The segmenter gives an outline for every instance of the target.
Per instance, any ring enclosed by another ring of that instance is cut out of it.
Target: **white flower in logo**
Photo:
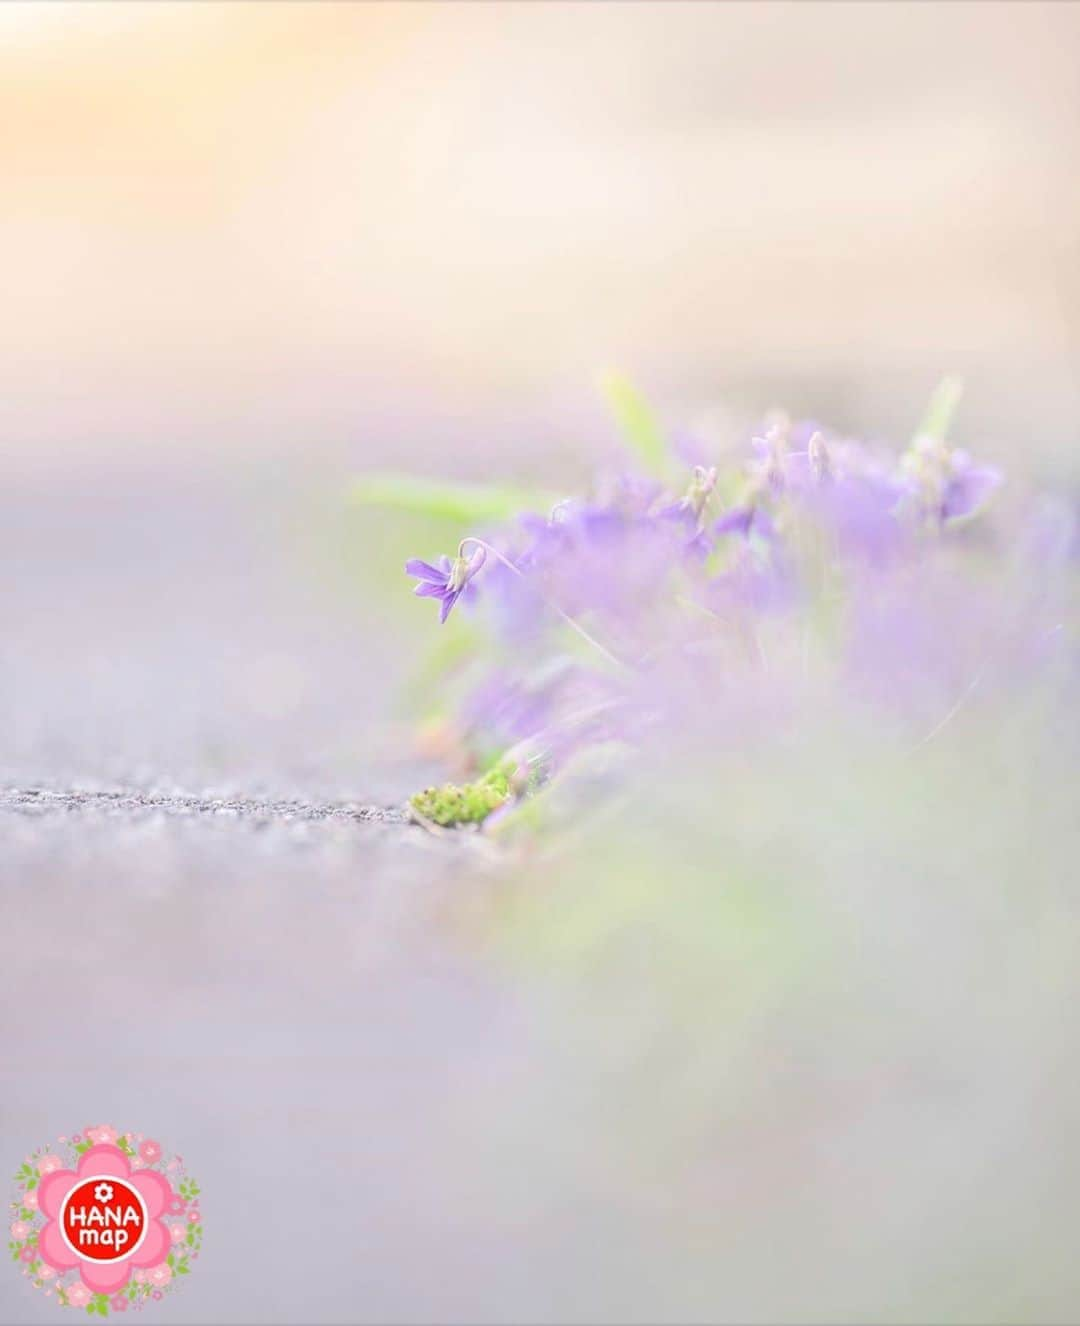
[[[106,1203],[112,1200],[114,1193],[113,1186],[107,1182],[102,1182],[97,1184],[94,1190],[94,1197],[100,1203]]]

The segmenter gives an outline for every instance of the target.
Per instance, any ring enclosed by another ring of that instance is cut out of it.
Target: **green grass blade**
[[[466,523],[484,520],[506,520],[524,511],[546,513],[559,499],[557,494],[518,486],[474,484],[464,482],[432,481],[401,475],[379,474],[364,477],[355,481],[349,491],[350,500],[359,505],[406,512]]]
[[[611,373],[602,378],[601,387],[604,396],[618,423],[621,433],[651,473],[663,474],[669,465],[668,447],[660,427],[648,405],[629,381],[619,374]]]
[[[963,395],[964,385],[962,379],[957,376],[945,376],[937,386],[932,395],[916,436],[926,437],[939,442],[945,441]]]

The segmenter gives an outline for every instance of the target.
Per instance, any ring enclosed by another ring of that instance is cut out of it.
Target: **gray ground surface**
[[[380,720],[401,669],[383,626],[334,596],[295,552],[294,508],[272,496],[210,482],[101,484],[27,484],[6,493],[0,511],[3,635],[0,651],[0,965],[5,983],[0,1080],[3,1158],[13,1168],[30,1147],[99,1121],[141,1131],[183,1154],[204,1188],[205,1252],[198,1272],[154,1314],[161,1321],[336,1321],[493,1316],[512,1312],[544,1236],[527,1253],[511,1229],[487,1229],[473,1190],[474,1094],[489,1091],[526,1039],[522,1012],[483,965],[442,936],[437,917],[472,856],[467,842],[437,840],[405,822],[399,806],[421,771],[389,760]],[[0,1322],[49,1321],[56,1311],[11,1268],[0,1279]]]
[[[312,805],[300,801],[191,796],[137,791],[74,791],[63,792],[41,789],[8,789],[0,792],[0,808],[35,818],[56,814],[99,814],[117,819],[132,815],[158,815],[188,817],[220,816],[252,821],[261,826],[281,822],[303,822],[335,820],[359,823],[405,824],[409,822],[409,816],[401,809],[349,804]]]

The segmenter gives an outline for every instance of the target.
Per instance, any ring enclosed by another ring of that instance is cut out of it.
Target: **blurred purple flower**
[[[752,504],[744,504],[730,509],[713,524],[712,528],[714,535],[738,534],[748,539],[753,533],[768,541],[774,540],[777,535],[776,527],[769,514],[763,507]]]
[[[949,542],[924,535],[978,511],[1000,481],[999,473],[932,439],[921,438],[902,457],[856,441],[831,437],[812,424],[782,423],[755,439],[749,467],[724,475],[725,510],[713,519],[718,482],[716,469],[695,467],[681,495],[633,473],[606,476],[590,496],[560,502],[547,518],[526,514],[507,530],[486,574],[484,602],[499,650],[467,694],[461,716],[477,748],[489,751],[537,741],[551,770],[584,746],[643,739],[650,727],[670,721],[696,723],[723,703],[735,713],[753,710],[763,678],[768,678],[767,709],[779,713],[786,683],[793,710],[808,685],[839,685],[846,696],[876,698],[930,721],[980,675],[980,658],[1004,631],[944,549]],[[484,564],[484,547],[470,557],[408,562],[418,595],[440,599],[442,621]],[[1057,521],[1030,542],[1074,547],[1074,536]],[[1049,606],[1031,616],[1038,626]]]
[[[1003,480],[1000,471],[993,467],[975,465],[966,452],[957,450],[952,452],[950,459],[950,471],[942,494],[940,514],[943,522],[965,518],[977,512]]]

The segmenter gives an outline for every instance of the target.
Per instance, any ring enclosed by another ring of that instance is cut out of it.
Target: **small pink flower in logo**
[[[153,1301],[160,1301],[163,1297],[163,1293],[159,1290],[154,1290],[152,1294]]]
[[[40,1257],[56,1270],[62,1272],[80,1265],[80,1258],[66,1243],[59,1226],[60,1209],[69,1192],[89,1178],[114,1177],[137,1189],[145,1204],[147,1218],[145,1232],[136,1251],[119,1261],[103,1261],[79,1266],[82,1279],[92,1292],[110,1295],[126,1286],[134,1269],[153,1266],[164,1261],[170,1246],[169,1233],[161,1217],[173,1193],[170,1184],[159,1172],[147,1169],[133,1170],[128,1156],[119,1148],[110,1144],[92,1145],[80,1158],[76,1171],[63,1169],[52,1172],[42,1180],[39,1191],[40,1207],[46,1218],[37,1246]]]
[[[167,1263],[162,1263],[150,1269],[147,1274],[147,1279],[150,1284],[157,1288],[162,1288],[168,1285],[172,1278],[172,1270]]]
[[[170,1215],[180,1215],[185,1211],[187,1204],[186,1199],[182,1197],[179,1193],[174,1192],[166,1209]]]
[[[49,1280],[56,1276],[56,1271],[45,1263],[42,1264],[37,1274],[43,1280]]]
[[[26,1239],[30,1231],[30,1227],[27,1223],[20,1220],[13,1223],[10,1228],[11,1237],[18,1243]]]
[[[50,1153],[40,1158],[37,1163],[37,1167],[39,1175],[44,1176],[61,1169],[63,1162],[59,1156]]]
[[[115,1312],[122,1312],[127,1310],[128,1304],[128,1300],[122,1295],[118,1294],[110,1300],[110,1307]]]
[[[198,1224],[200,1221],[200,1212],[198,1206],[192,1206],[188,1212],[188,1222],[192,1224]]]
[[[92,1296],[92,1292],[81,1279],[76,1281],[66,1289],[67,1302],[74,1307],[86,1307]]]
[[[35,1258],[36,1254],[34,1248],[30,1245],[26,1245],[21,1250],[19,1254],[20,1261],[27,1264],[31,1263]]]
[[[107,1124],[86,1129],[87,1135],[94,1145],[115,1145],[118,1135],[115,1129]]]
[[[141,1143],[138,1149],[138,1155],[145,1165],[152,1165],[157,1163],[161,1159],[162,1153],[162,1149],[159,1143],[151,1138]]]
[[[186,1236],[185,1226],[181,1224],[177,1224],[170,1227],[170,1237],[173,1244],[183,1242]]]
[[[146,1274],[144,1270],[140,1269],[136,1269],[133,1274],[133,1279],[135,1283],[140,1284],[145,1283],[146,1279]]]
[[[31,1190],[24,1193],[22,1199],[23,1205],[28,1209],[34,1211],[38,1210],[38,1199],[36,1191]]]

